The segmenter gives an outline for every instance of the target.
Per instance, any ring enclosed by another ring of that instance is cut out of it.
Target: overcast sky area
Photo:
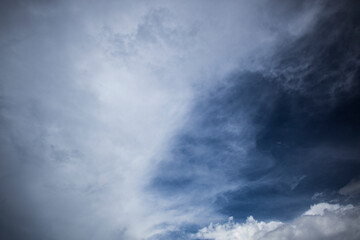
[[[360,1],[342,0],[233,0],[217,1],[213,0],[179,1],[171,0],[115,1],[0,0],[0,239],[9,240],[229,240],[293,240],[360,239]]]

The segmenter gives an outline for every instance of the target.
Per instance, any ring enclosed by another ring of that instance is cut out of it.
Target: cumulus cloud
[[[282,222],[272,221],[268,222],[258,221],[252,217],[248,217],[245,223],[235,223],[231,217],[226,224],[212,224],[205,228],[201,229],[198,233],[194,235],[194,238],[199,239],[230,240],[259,240],[282,239],[305,240],[312,239],[316,240],[321,239],[346,239],[353,240],[360,238],[360,231],[359,227],[360,221],[360,208],[350,205],[343,205],[324,203],[320,203],[313,206],[303,214],[290,222]]]

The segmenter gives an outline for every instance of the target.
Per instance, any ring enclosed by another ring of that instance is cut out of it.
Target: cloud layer
[[[360,209],[351,205],[342,206],[337,204],[320,203],[311,207],[311,208],[299,217],[288,223],[278,222],[273,221],[269,222],[257,221],[251,216],[247,218],[246,222],[242,224],[234,223],[232,217],[226,224],[213,224],[200,230],[193,238],[200,239],[229,240],[259,240],[264,239],[268,240],[275,239],[303,240],[307,239],[311,240],[322,239],[346,239],[353,240],[360,238],[360,230],[358,226],[360,223]]]
[[[357,19],[355,15],[331,31],[325,42],[321,31],[342,8],[330,1],[216,1],[78,1],[1,1],[0,12],[0,122],[1,126],[0,143],[0,238],[12,240],[21,239],[159,239],[167,233],[181,234],[172,238],[187,238],[190,232],[231,215],[242,217],[263,212],[262,218],[284,219],[296,216],[310,201],[315,192],[336,191],[358,175],[359,152],[355,146],[358,142],[356,81],[359,49],[355,43],[358,33],[347,26]],[[244,225],[232,222],[202,231],[203,237],[219,235],[259,232],[259,236],[271,236],[270,231],[289,236],[296,231],[283,222],[258,222],[250,218]],[[294,221],[305,235],[306,219],[322,224],[323,218],[332,223],[344,219],[344,229],[354,234],[355,227],[348,229],[352,214],[342,206],[335,205],[321,216],[303,216]],[[352,182],[338,193],[345,195],[357,188],[358,182]],[[327,59],[329,54],[339,61],[325,62],[316,59]],[[279,214],[284,205],[290,209],[288,214]],[[357,215],[352,218],[356,224]]]

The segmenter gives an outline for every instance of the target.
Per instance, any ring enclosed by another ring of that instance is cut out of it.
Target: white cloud
[[[346,211],[355,208],[351,205],[342,206],[338,204],[320,203],[310,207],[310,209],[305,212],[304,215],[314,216],[317,215],[323,216],[327,211],[332,212]]]
[[[202,229],[197,233],[195,237],[203,239],[230,240],[238,240],[236,239],[247,240],[260,239],[269,232],[270,232],[278,228],[283,223],[274,221],[270,222],[257,221],[251,216],[247,218],[246,223],[242,224],[234,223],[233,218],[229,218],[228,223],[222,224],[210,224],[210,226]]]
[[[270,222],[256,221],[253,217],[249,217],[245,223],[235,223],[231,220],[224,224],[212,224],[208,227],[202,229],[193,237],[203,239],[226,240],[278,240],[280,239],[295,240],[341,239],[354,240],[360,238],[360,208],[349,205],[344,206],[336,204],[320,203],[313,206],[301,216],[290,222]]]

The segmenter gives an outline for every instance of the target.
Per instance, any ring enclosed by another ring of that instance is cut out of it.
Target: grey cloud
[[[343,195],[356,195],[360,193],[360,179],[358,178],[354,178],[356,179],[353,179],[347,184],[339,190],[339,193]]]
[[[286,7],[280,3],[273,5],[266,2],[230,1],[225,4],[215,1],[182,2],[174,1],[135,2],[129,1],[85,2],[81,1],[2,1],[1,34],[1,143],[0,175],[1,179],[0,236],[6,239],[143,239],[186,223],[206,223],[211,219],[221,218],[212,204],[216,195],[229,188],[224,172],[216,176],[218,183],[210,182],[214,172],[195,169],[198,183],[203,183],[203,198],[197,199],[198,193],[194,191],[172,198],[169,193],[160,194],[147,185],[161,173],[160,163],[172,160],[170,146],[188,119],[195,102],[199,101],[215,84],[227,85],[227,76],[238,71],[254,71],[265,68],[263,62],[271,57],[279,46],[288,38],[297,39],[309,30],[316,19],[318,5],[294,8],[295,14],[284,13]],[[228,125],[226,131],[241,134],[243,129],[234,127],[235,123]],[[247,120],[244,116],[243,123],[247,126]]]

